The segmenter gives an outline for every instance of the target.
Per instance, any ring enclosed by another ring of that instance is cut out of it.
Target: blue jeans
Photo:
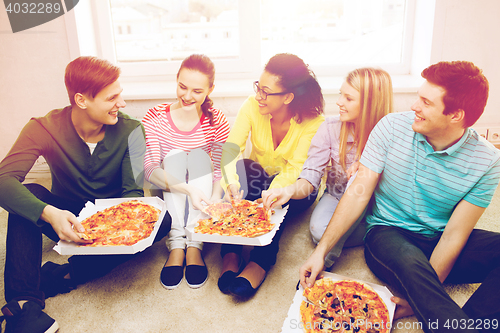
[[[40,283],[40,273],[42,258],[42,233],[57,243],[59,239],[51,225],[41,220],[37,222],[41,227],[18,215],[10,213],[8,219],[8,225],[6,245],[6,257],[4,279],[6,301],[17,300],[29,300],[37,302],[44,308],[45,304],[45,294],[39,289]],[[76,283],[80,284],[105,275],[118,265],[132,258],[136,255],[76,255],[69,258],[71,279]],[[39,184],[25,184],[26,188],[40,200],[61,209],[70,211],[77,216],[86,203],[82,201],[75,201],[68,198],[62,198],[55,195]],[[155,242],[166,236],[170,229],[170,215],[165,213],[165,217],[155,239]]]
[[[381,279],[397,290],[410,304],[417,318],[422,324],[425,332],[476,332],[483,328],[485,320],[500,319],[500,233],[491,232],[475,228],[444,283],[482,283],[481,285],[462,308],[455,303],[446,292],[437,275],[428,261],[441,236],[430,238],[397,227],[375,226],[368,233],[365,239],[365,258],[370,269]],[[445,327],[446,323],[451,324],[449,329]],[[467,323],[466,328],[460,323]]]
[[[250,253],[250,260],[256,263],[267,272],[276,262],[277,254],[279,250],[279,241],[286,224],[287,220],[307,209],[314,203],[317,193],[314,193],[303,199],[299,200],[290,200],[287,214],[285,216],[271,243],[265,246],[256,246]],[[241,184],[241,188],[244,192],[244,198],[251,201],[260,198],[263,190],[267,190],[275,176],[269,176],[259,163],[249,159],[245,159],[237,162],[237,172],[239,176]],[[237,245],[223,244],[221,247],[221,256],[223,257],[228,253],[235,253],[241,256],[243,245]]]
[[[328,225],[337,207],[339,200],[327,192],[325,192],[314,209],[310,221],[310,232],[314,243],[318,244]],[[351,227],[341,238],[330,251],[325,258],[325,266],[330,267],[337,261],[344,247],[353,247],[363,245],[363,239],[366,233],[366,223],[364,217],[365,213],[364,212]]]

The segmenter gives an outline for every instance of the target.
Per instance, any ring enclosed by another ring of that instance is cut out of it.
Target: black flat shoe
[[[229,286],[229,290],[232,295],[246,298],[254,295],[265,280],[266,276],[265,275],[263,279],[257,287],[258,288],[253,288],[251,284],[246,278],[242,277],[238,277],[234,279],[232,284]]]
[[[229,270],[223,273],[218,280],[218,286],[221,292],[225,294],[230,294],[229,288],[232,283],[237,276],[242,272],[245,267],[245,262],[241,256],[240,255],[239,267],[238,265],[238,270],[239,271],[235,272]]]
[[[205,284],[208,279],[208,271],[206,265],[200,266],[202,265],[188,265],[187,264],[185,273],[186,281],[189,287],[194,288],[199,288]]]
[[[229,288],[239,273],[228,270],[222,274],[218,280],[218,286],[221,292],[225,294],[230,294],[230,292]]]
[[[160,277],[160,281],[163,287],[170,290],[174,289],[178,287],[182,281],[184,273],[184,267],[182,266],[166,266],[168,267],[163,267],[161,273]]]

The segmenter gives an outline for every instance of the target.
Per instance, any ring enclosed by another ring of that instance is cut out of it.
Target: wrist
[[[46,222],[50,224],[51,218],[56,211],[58,209],[53,206],[49,205],[46,205],[42,211],[40,218],[41,219]]]

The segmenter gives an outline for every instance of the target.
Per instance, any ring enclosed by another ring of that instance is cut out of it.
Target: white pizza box
[[[295,333],[304,332],[304,325],[301,321],[300,306],[303,300],[303,295],[304,289],[299,283],[299,287],[294,297],[286,318],[282,327],[282,333]],[[388,289],[387,287],[344,276],[333,273],[323,271],[318,275],[323,275],[323,277],[332,279],[333,281],[348,280],[352,280],[364,283],[370,286],[375,290],[385,303],[389,312],[390,318],[390,322],[388,326],[389,330],[392,326],[394,314],[396,306],[390,299],[393,295]]]
[[[94,204],[91,202],[87,202],[85,206],[80,212],[77,218],[80,222],[89,217],[97,212],[126,201],[138,200],[151,205],[161,210],[160,216],[150,236],[130,246],[101,246],[97,247],[81,246],[73,242],[69,242],[60,240],[53,248],[55,251],[62,255],[88,255],[111,254],[133,254],[142,251],[152,245],[160,226],[167,211],[163,200],[157,197],[131,197],[127,198],[96,199]]]
[[[194,229],[199,219],[210,218],[207,214],[200,212],[200,215],[189,223],[185,228],[187,238],[192,241],[196,241],[214,243],[235,244],[240,245],[263,246],[270,244],[281,224],[288,210],[288,205],[283,208],[274,208],[275,213],[271,215],[271,222],[275,224],[274,228],[269,232],[263,235],[256,237],[226,236],[215,234],[202,234],[194,232]]]

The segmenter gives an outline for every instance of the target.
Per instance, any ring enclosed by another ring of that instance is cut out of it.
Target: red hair
[[[71,105],[75,105],[75,94],[80,93],[92,98],[93,98],[102,90],[109,85],[113,83],[118,79],[121,72],[121,69],[106,60],[88,56],[84,56],[75,59],[67,65],[65,73],[65,83]]]

